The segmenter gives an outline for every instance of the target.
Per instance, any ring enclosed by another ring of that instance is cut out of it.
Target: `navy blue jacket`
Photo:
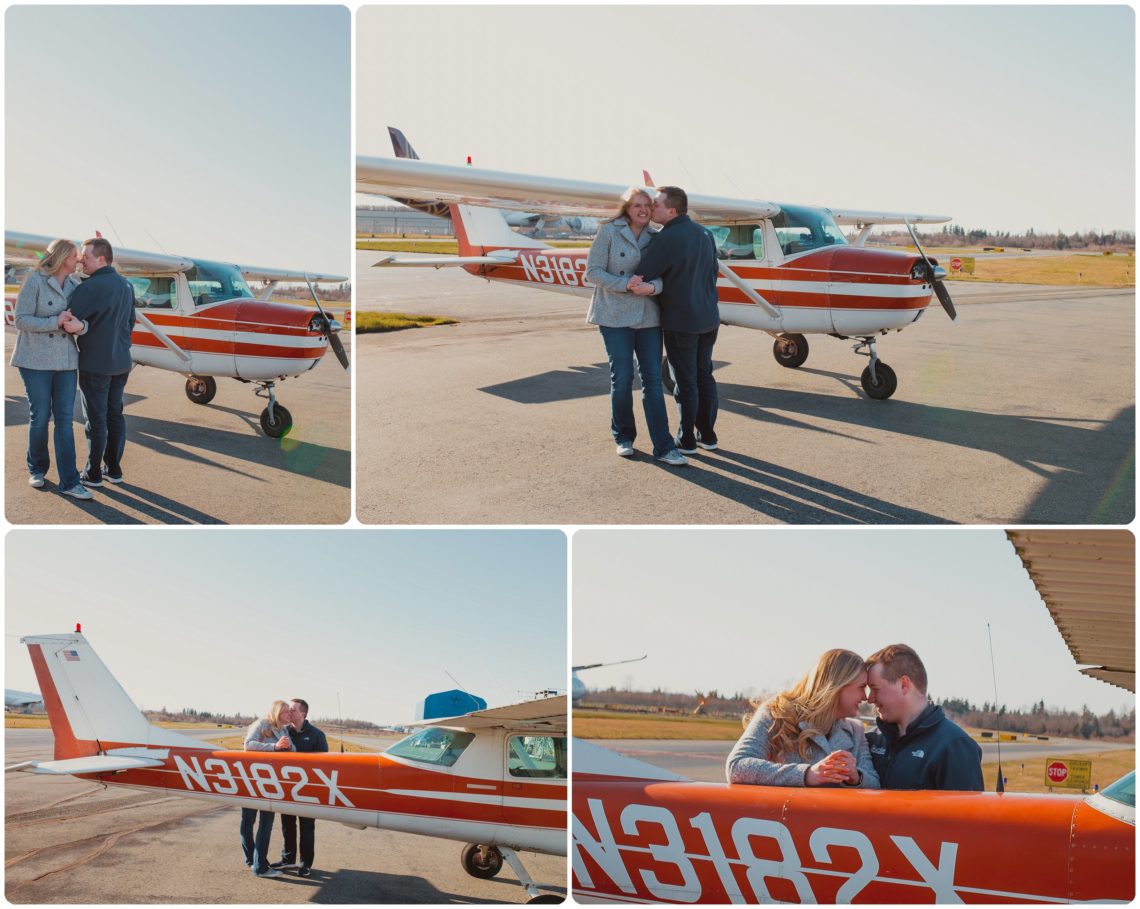
[[[878,721],[878,732],[869,733],[868,738],[872,759],[883,789],[908,790],[928,789],[933,790],[985,791],[981,765],[982,749],[963,729],[945,717],[941,707],[930,703],[914,721],[903,736],[899,737],[897,724]]]
[[[132,368],[131,351],[131,334],[136,320],[134,291],[131,286],[111,265],[99,269],[80,284],[71,294],[68,307],[76,317],[87,323],[87,329],[79,338],[79,370],[104,375],[117,375],[128,372]]]
[[[647,282],[662,278],[663,289],[656,299],[660,307],[662,329],[669,331],[692,333],[704,333],[716,329],[720,323],[716,286],[718,271],[715,241],[711,233],[682,214],[666,224],[642,254],[637,270]]]
[[[325,733],[305,720],[300,730],[295,730],[291,725],[287,727],[289,736],[298,752],[328,752],[329,749]]]

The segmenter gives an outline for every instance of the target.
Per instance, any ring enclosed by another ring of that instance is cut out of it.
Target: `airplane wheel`
[[[208,376],[191,375],[186,381],[185,390],[186,395],[193,403],[204,405],[212,401],[216,394],[217,388],[215,378]]]
[[[264,409],[260,416],[260,423],[265,434],[271,438],[283,438],[291,429],[293,424],[291,415],[288,410],[278,403],[274,405],[274,421],[270,421],[268,408]]]
[[[895,392],[897,388],[897,378],[895,372],[881,360],[876,367],[877,382],[872,380],[870,367],[865,368],[861,376],[861,381],[863,389],[870,398],[878,400],[884,400],[890,398]]]
[[[676,382],[672,367],[667,357],[663,357],[662,366],[662,381],[664,390],[667,395],[673,395],[676,387]]]
[[[800,334],[789,334],[775,340],[773,346],[773,354],[777,362],[781,365],[788,368],[796,368],[800,366],[806,361],[809,351],[809,346],[806,338]]]
[[[528,904],[559,904],[563,903],[565,898],[554,894],[542,894],[529,900],[528,899]]]
[[[461,864],[466,873],[476,878],[487,879],[495,877],[501,869],[503,864],[503,857],[496,847],[490,847],[483,853],[479,844],[467,844],[461,852]]]

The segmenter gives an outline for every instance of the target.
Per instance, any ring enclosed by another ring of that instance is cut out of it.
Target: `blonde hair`
[[[840,690],[858,679],[866,670],[865,662],[860,655],[848,650],[835,649],[824,652],[813,669],[791,688],[772,697],[766,703],[773,719],[769,729],[770,759],[779,760],[787,755],[797,754],[805,760],[812,737],[816,735],[828,735],[837,718],[837,704]]]
[[[652,206],[653,198],[648,189],[641,187],[629,187],[620,197],[622,202],[621,206],[611,219],[613,221],[624,218],[628,219],[628,210],[634,199],[639,195],[644,195]]]
[[[60,238],[52,241],[47,247],[43,258],[36,268],[48,275],[53,275],[64,263],[69,256],[79,251],[75,243],[69,240]]]
[[[265,718],[273,727],[278,728],[282,727],[286,725],[282,720],[282,712],[289,709],[289,703],[282,700],[275,700],[271,706]]]

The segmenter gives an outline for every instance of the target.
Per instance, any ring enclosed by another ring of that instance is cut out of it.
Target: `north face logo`
[[[912,756],[919,759],[924,758],[925,755],[923,750],[919,749],[911,752]]]

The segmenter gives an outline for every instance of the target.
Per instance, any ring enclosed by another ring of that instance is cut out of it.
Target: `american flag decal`
[[[80,659],[77,651],[71,650],[63,651],[63,656],[65,660],[70,661],[79,661]]]

